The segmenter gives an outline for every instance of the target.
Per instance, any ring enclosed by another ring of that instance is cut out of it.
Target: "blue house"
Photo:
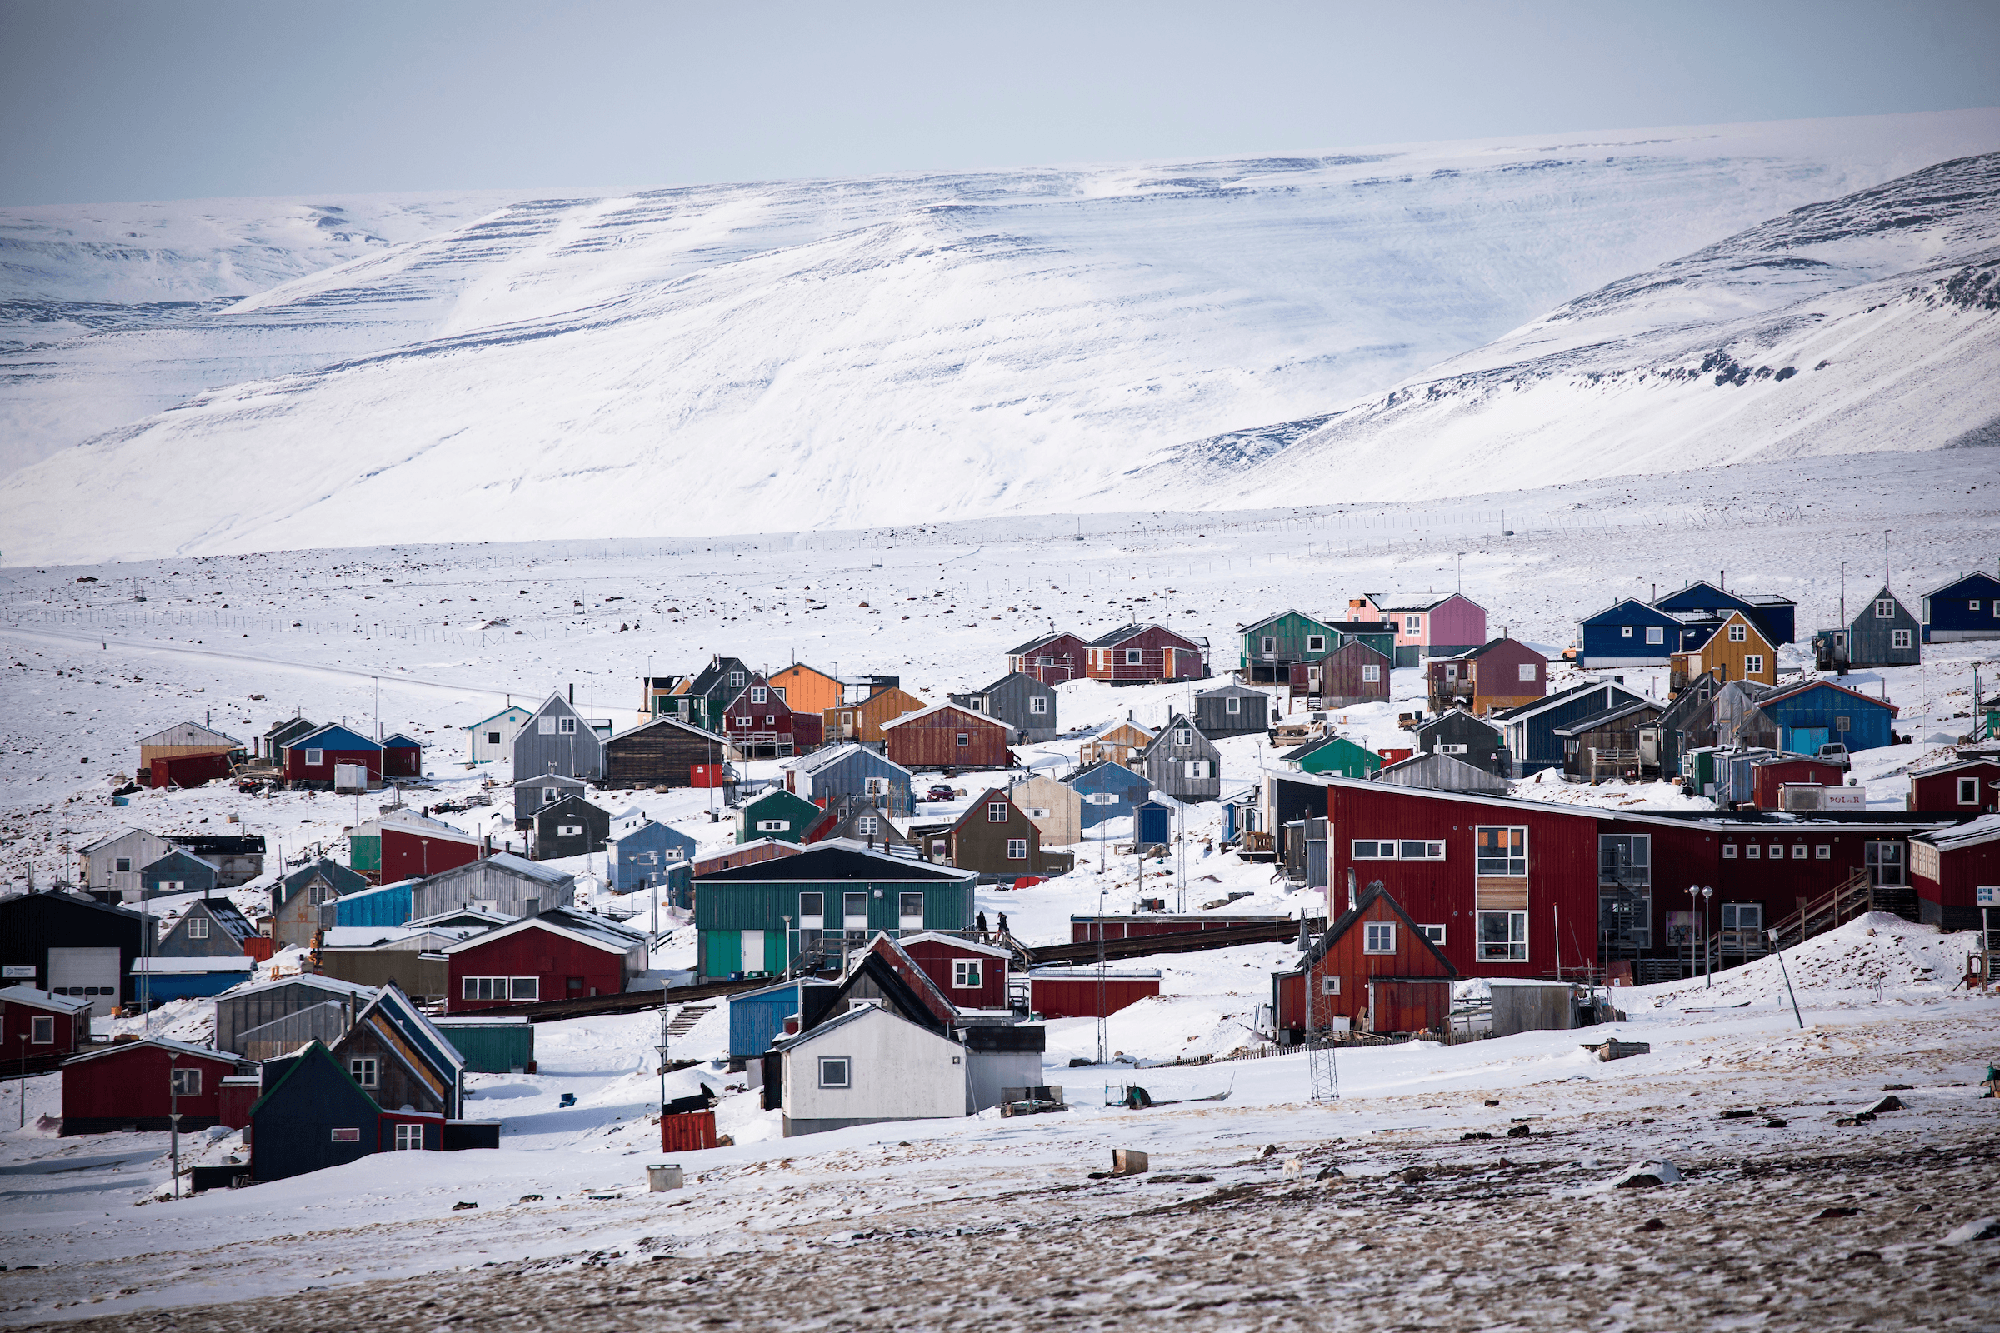
[[[1627,598],[1580,621],[1578,666],[1584,669],[1633,666],[1669,666],[1672,653],[1680,648],[1681,620],[1634,598]]]
[[[175,848],[141,869],[142,897],[149,899],[157,896],[199,892],[206,897],[218,888],[219,871],[216,866],[181,849]]]
[[[1705,581],[1698,581],[1685,588],[1654,601],[1653,609],[1681,617],[1726,617],[1729,611],[1740,611],[1753,621],[1773,647],[1795,641],[1795,604],[1791,599],[1776,596],[1731,594]]]
[[[1106,820],[1131,817],[1137,806],[1148,798],[1152,786],[1146,777],[1112,761],[1104,760],[1092,764],[1063,779],[1081,798],[1081,827],[1087,830]]]
[[[768,1051],[774,1038],[784,1031],[785,1019],[800,1014],[802,1030],[820,1017],[838,984],[813,978],[802,978],[762,989],[734,995],[729,998],[729,1055],[732,1060],[754,1059]],[[818,992],[819,1005],[813,1006],[802,998],[808,992]],[[802,1013],[802,1004],[817,1011],[811,1014]]]
[[[1892,744],[1892,723],[1898,711],[1894,705],[1832,682],[1821,680],[1783,689],[1758,701],[1757,708],[1776,730],[1776,749],[1810,756],[1826,743],[1844,743],[1850,752],[1882,747]]]
[[[356,926],[375,927],[400,926],[408,922],[413,913],[412,887],[419,881],[413,878],[346,895],[328,902],[332,910],[331,925],[342,927]]]
[[[1565,757],[1564,739],[1556,731],[1625,703],[1644,702],[1640,696],[1614,683],[1587,683],[1515,708],[1491,714],[1487,720],[1501,727],[1508,750],[1514,757],[1514,777],[1526,777],[1545,769],[1562,767]]]
[[[1922,602],[1923,643],[2000,638],[2000,580],[1983,573],[1973,573],[1945,584],[1924,595]]]
[[[691,877],[691,864],[697,848],[695,838],[656,821],[646,821],[606,841],[607,861],[611,891],[621,894],[635,892],[647,887],[649,882],[667,883],[676,872],[683,881]]]
[[[786,789],[830,810],[845,796],[864,798],[892,817],[908,817],[912,812],[912,774],[907,768],[860,744],[846,742],[786,761]]]

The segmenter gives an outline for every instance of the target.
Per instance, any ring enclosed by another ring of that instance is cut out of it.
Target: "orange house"
[[[823,739],[828,742],[847,740],[873,744],[883,742],[882,725],[905,714],[920,711],[930,707],[923,700],[896,687],[888,687],[877,691],[860,704],[831,706],[823,710]]]
[[[1675,689],[1703,675],[1713,675],[1721,682],[1746,680],[1774,686],[1776,682],[1776,650],[1759,629],[1741,611],[1733,611],[1718,622],[1695,625],[1683,632],[1683,649],[1672,654],[1670,676]]]
[[[841,702],[842,692],[840,684],[835,678],[803,664],[795,663],[769,677],[769,685],[793,712],[823,713]]]

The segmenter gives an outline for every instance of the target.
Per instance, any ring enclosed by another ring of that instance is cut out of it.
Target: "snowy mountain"
[[[0,436],[20,472],[0,500],[7,558],[37,560],[447,539],[673,534],[864,524],[1074,508],[1128,508],[1142,490],[1207,474],[1217,452],[1176,448],[1231,432],[1239,461],[1325,429],[1328,410],[1487,343],[1561,301],[1802,204],[1846,195],[1944,159],[2000,147],[2000,112],[1965,113],[1387,147],[1337,155],[689,188],[508,202],[470,217],[477,199],[346,206],[352,229],[242,202],[208,251],[186,240],[168,265],[136,252],[127,273],[99,230],[4,272],[15,298],[0,382]],[[171,206],[156,206],[163,230],[199,234]],[[8,247],[21,227],[18,211],[0,218]],[[442,229],[398,239],[428,214]],[[285,277],[246,295],[252,272]]]
[[[1491,489],[1496,483],[1535,485],[1771,459],[2000,444],[2000,153],[1949,161],[1831,202],[1805,206],[1683,257],[1593,291],[1498,340],[1337,413],[1201,441],[1174,451],[1133,478],[1143,494],[1207,493],[1214,504],[1396,498]]]

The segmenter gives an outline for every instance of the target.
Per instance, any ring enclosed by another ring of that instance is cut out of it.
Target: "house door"
[[[1865,845],[1865,864],[1869,873],[1871,885],[1877,887],[1902,887],[1906,885],[1904,870],[1904,844],[1894,841],[1871,841]]]
[[[1807,755],[1817,755],[1821,746],[1828,744],[1829,732],[1826,727],[1794,727],[1789,729],[1790,741],[1789,749],[1795,753]]]
[[[91,1014],[107,1017],[120,1001],[121,953],[117,946],[96,947],[51,947],[48,951],[48,985],[53,993],[89,999]]]

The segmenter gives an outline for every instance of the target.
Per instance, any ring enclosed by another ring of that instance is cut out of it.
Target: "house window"
[[[1240,714],[1242,699],[1237,696],[1230,696],[1225,701],[1225,712],[1229,714]]]
[[[1447,927],[1443,924],[1426,924],[1418,927],[1423,936],[1433,944],[1442,947],[1447,941]]]
[[[871,777],[864,780],[864,794],[870,796],[879,796],[888,794],[888,779],[879,777]]]
[[[1898,649],[1909,649],[1912,645],[1912,632],[1907,629],[1894,629],[1892,633],[1892,647]]]
[[[210,920],[204,916],[193,916],[187,920],[187,938],[192,939],[205,939],[209,937],[210,931]]]
[[[1306,651],[1310,653],[1324,653],[1326,646],[1325,636],[1311,635],[1306,638]]]
[[[1963,805],[1979,805],[1978,777],[1962,777],[1957,779],[1957,803]]]
[[[1274,656],[1276,647],[1276,638],[1271,636],[1264,636],[1261,640],[1261,651],[1266,657]]]
[[[1415,634],[1421,630],[1421,616],[1409,615],[1404,618],[1404,629],[1406,633]]]
[[[561,799],[562,793],[559,787],[550,787],[542,789],[543,804],[552,805]]]
[[[961,747],[965,747],[969,746],[969,733],[960,732],[956,734],[956,746]]]
[[[819,1087],[823,1089],[846,1089],[851,1087],[851,1066],[849,1057],[819,1057],[818,1064]]]
[[[1732,843],[1726,843],[1722,846],[1721,853],[1722,859],[1736,859],[1738,854],[1736,845]]]
[[[988,802],[986,809],[987,822],[1006,823],[1009,817],[1009,803],[1003,802]]]
[[[198,1068],[182,1069],[176,1068],[171,1070],[171,1094],[177,1096],[193,1096],[200,1095],[202,1088],[202,1071]]]
[[[878,819],[874,816],[862,816],[856,822],[856,831],[866,838],[873,837],[878,831]]]
[[[115,859],[114,866],[115,871],[119,873],[129,873],[132,869],[132,862],[131,858],[121,857]]]
[[[1527,873],[1526,827],[1478,826],[1476,830],[1476,874],[1482,876],[1524,877]]]
[[[743,672],[739,671],[732,671],[729,675],[729,684],[733,687],[742,687],[745,683],[745,677]]]
[[[467,1001],[497,1001],[520,1000],[533,1001],[539,999],[539,978],[534,976],[522,977],[478,977],[468,976],[461,979],[461,997]]]
[[[489,731],[486,735],[486,740],[488,744],[497,745],[501,743],[501,733],[497,731]]]
[[[848,931],[866,932],[868,926],[867,912],[868,896],[867,892],[845,892],[843,896],[843,928]]]
[[[1436,753],[1448,755],[1462,755],[1468,752],[1468,745],[1462,743],[1458,744],[1445,744],[1441,743],[1434,747]]]
[[[1815,859],[1822,860],[1830,860],[1832,856],[1832,848],[1830,844],[1819,844],[1814,847],[1815,855]]]
[[[1773,843],[1770,847],[1770,859],[1777,861],[1783,861],[1785,854],[1783,844]]]
[[[1747,627],[1740,624],[1733,624],[1728,627],[1727,641],[1732,642],[1747,642]]]
[[[1210,761],[1203,759],[1185,761],[1185,776],[1190,779],[1202,780],[1210,777]]]
[[[332,1127],[330,1131],[330,1141],[337,1143],[358,1143],[360,1139],[360,1132],[358,1127]]]
[[[1395,950],[1395,924],[1390,922],[1369,922],[1364,924],[1363,954],[1393,954]]]
[[[1979,599],[1970,599],[1967,604],[1969,611],[1976,612],[1981,608],[1981,602]],[[1995,601],[1996,609],[2000,609],[2000,601]]]
[[[1330,996],[1341,994],[1341,978],[1337,975],[1322,975],[1321,980],[1321,994]]]
[[[539,997],[539,978],[535,976],[510,978],[509,998],[516,1001],[536,1001]],[[533,901],[529,900],[529,907],[531,914],[533,910]]]
[[[801,929],[822,929],[824,920],[824,897],[822,892],[801,892],[799,899],[799,924]]]
[[[1851,718],[1847,715],[1836,715],[1835,720],[1835,728],[1836,732],[1843,733],[1848,732],[1851,728]]]
[[[1125,663],[1128,665],[1140,665],[1142,662],[1142,651],[1138,649],[1127,649],[1125,652]]]
[[[379,1063],[375,1057],[350,1059],[350,1072],[356,1083],[364,1089],[376,1089],[379,1085]]]
[[[1647,645],[1664,645],[1664,627],[1647,627],[1646,639]]]
[[[775,723],[775,715],[766,715],[764,719],[764,723],[766,727],[772,727]]]
[[[1745,845],[1744,852],[1745,858],[1754,860],[1761,858],[1761,847],[1759,844],[1751,843]]]
[[[766,704],[769,694],[768,688],[759,686],[750,688],[750,703],[755,704]]]
[[[31,1044],[52,1044],[54,1040],[54,1016],[31,1016]]]
[[[982,985],[981,960],[953,960],[952,981],[953,987],[959,989],[979,989]]]
[[[1791,849],[1791,859],[1798,860],[1806,859],[1808,854],[1806,845],[1802,844],[1794,844]]]
[[[583,826],[571,824],[558,824],[556,828],[556,836],[561,837],[574,837],[583,835]]]
[[[785,832],[789,830],[789,821],[780,819],[760,819],[756,826],[758,832]]]
[[[1877,618],[1892,618],[1894,611],[1894,603],[1892,599],[1878,599],[1875,603],[1875,614]]]
[[[1370,860],[1377,859],[1446,860],[1444,841],[1408,840],[1356,840],[1351,843],[1353,859]]]
[[[394,1151],[420,1151],[424,1149],[424,1128],[421,1124],[397,1123],[394,1127]]]
[[[1174,743],[1178,746],[1188,746],[1192,744],[1192,730],[1188,728],[1180,728],[1176,730]]]
[[[1040,716],[1048,714],[1048,698],[1040,696],[1029,699],[1029,710],[1031,714]]]
[[[1762,654],[1746,654],[1744,660],[1744,676],[1748,677],[1762,673],[1764,665]]]
[[[317,749],[308,749],[305,753],[305,766],[321,766],[324,762],[324,751]]]
[[[1518,679],[1523,682],[1534,682],[1537,678],[1537,663],[1520,663],[1518,669]]]
[[[906,931],[922,931],[924,924],[924,896],[922,891],[899,893],[899,929]]]
[[[1762,927],[1762,903],[1723,903],[1721,907],[1721,928],[1725,930],[1736,930],[1760,934]]]
[[[773,695],[781,702],[785,702],[787,698],[786,691],[786,687],[771,687]]]
[[[1362,681],[1369,683],[1377,683],[1381,680],[1379,664],[1367,664],[1362,667]]]
[[[1633,626],[1621,626],[1621,637],[1625,638],[1629,638],[1633,637]]]
[[[1478,944],[1478,960],[1484,962],[1522,962],[1528,959],[1527,932],[1527,913],[1523,911],[1488,911],[1477,912]]]

